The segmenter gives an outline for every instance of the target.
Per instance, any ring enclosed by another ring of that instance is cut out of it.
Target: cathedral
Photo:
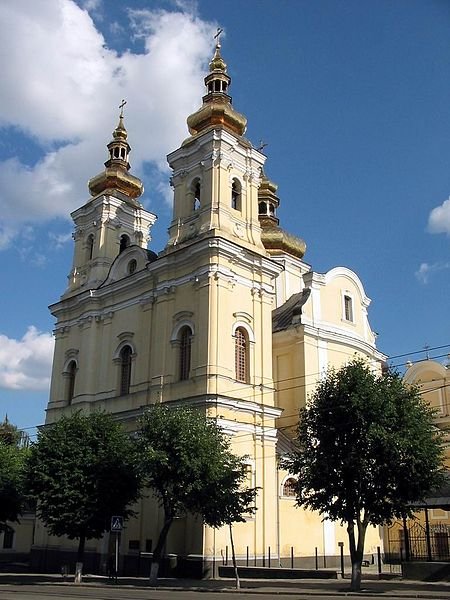
[[[150,230],[156,219],[139,201],[144,184],[130,172],[130,147],[122,109],[110,143],[104,170],[89,181],[89,199],[71,214],[74,224],[74,254],[67,287],[59,300],[49,308],[55,319],[55,351],[46,423],[51,424],[74,410],[111,412],[132,432],[146,407],[159,402],[196,407],[215,420],[230,437],[233,452],[247,457],[249,483],[259,488],[256,513],[234,527],[237,556],[254,564],[284,565],[311,566],[319,556],[320,566],[336,566],[342,541],[347,549],[347,533],[340,525],[294,506],[291,477],[277,466],[277,457],[289,450],[299,410],[328,366],[339,366],[358,354],[378,366],[385,358],[376,347],[367,312],[370,301],[358,276],[347,267],[336,267],[326,273],[315,272],[304,260],[306,242],[281,227],[276,213],[280,203],[276,185],[265,175],[266,156],[245,138],[247,119],[234,109],[229,91],[231,81],[218,41],[204,81],[206,86],[200,108],[186,119],[189,135],[167,158],[171,171],[173,210],[166,246],[160,251],[149,250]],[[229,552],[228,530],[212,530],[187,514],[175,521],[165,548],[175,572],[210,574]],[[137,517],[127,522],[120,543],[122,573],[137,574],[154,547],[163,517],[152,498],[143,498],[136,507]],[[34,567],[49,569],[73,556],[76,543],[50,535],[38,521],[33,544]],[[86,569],[101,570],[111,549],[109,532],[101,540],[87,541]],[[382,542],[381,532],[374,528],[368,532],[365,552],[371,555]]]

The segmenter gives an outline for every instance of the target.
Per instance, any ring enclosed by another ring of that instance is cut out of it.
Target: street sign
[[[111,532],[121,532],[123,529],[123,517],[121,516],[112,516],[111,519]]]

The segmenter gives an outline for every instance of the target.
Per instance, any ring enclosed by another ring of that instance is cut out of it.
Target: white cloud
[[[437,262],[430,264],[425,262],[421,264],[418,270],[415,274],[418,280],[423,284],[427,284],[431,275],[435,273],[443,270],[450,269],[450,262],[443,262],[439,261],[441,262]]]
[[[434,208],[431,212],[429,216],[428,225],[428,230],[432,233],[446,233],[450,236],[450,199],[446,199],[441,205]]]
[[[49,388],[54,344],[54,339],[50,333],[39,332],[34,326],[30,326],[24,336],[19,341],[0,334],[0,388],[19,390],[45,390]]]
[[[214,25],[202,21],[191,11],[168,12],[163,10],[129,12],[134,35],[143,36],[145,52],[139,55],[128,51],[120,55],[113,49],[107,48],[102,34],[97,29],[88,12],[71,0],[16,0],[0,3],[0,19],[3,25],[0,41],[0,54],[9,56],[3,65],[0,92],[0,126],[17,128],[31,137],[42,149],[42,155],[33,166],[26,166],[18,155],[0,163],[0,248],[6,247],[21,224],[28,222],[41,222],[57,217],[68,217],[69,213],[88,199],[87,180],[102,170],[108,143],[118,118],[118,104],[123,97],[127,99],[125,122],[132,148],[131,159],[133,173],[139,175],[145,162],[153,162],[159,170],[153,188],[157,190],[168,177],[165,155],[177,147],[187,135],[186,116],[201,104],[205,63],[210,58]],[[100,4],[86,2],[83,7],[98,8]],[[147,184],[150,200],[153,192]]]
[[[71,232],[67,233],[62,233],[56,234],[50,231],[49,235],[49,239],[53,242],[56,249],[60,249],[61,248],[68,243],[72,241],[72,234]]]

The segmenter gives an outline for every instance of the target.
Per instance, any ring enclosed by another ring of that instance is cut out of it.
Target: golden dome
[[[267,178],[263,171],[262,179],[258,193],[258,217],[262,229],[261,234],[261,240],[268,253],[273,255],[278,254],[285,253],[299,258],[303,257],[306,251],[306,245],[304,241],[296,236],[288,233],[279,227],[279,220],[275,214],[280,202],[276,194],[278,186]]]
[[[135,199],[142,195],[144,190],[142,181],[129,173],[130,165],[128,161],[128,156],[131,149],[127,140],[127,131],[124,125],[123,118],[123,107],[126,101],[123,101],[120,107],[119,123],[112,134],[113,138],[107,146],[109,153],[109,157],[105,163],[105,170],[101,173],[90,179],[88,183],[89,191],[92,196],[96,196],[108,190],[117,190],[123,193],[130,198]]]
[[[263,228],[261,234],[261,239],[264,246],[269,254],[276,254],[285,253],[298,258],[302,258],[306,251],[306,245],[304,241],[296,236],[288,233],[276,225],[275,227]]]
[[[189,131],[191,135],[195,135],[208,129],[218,127],[222,127],[241,137],[245,132],[247,123],[246,117],[233,109],[231,97],[227,93],[231,80],[227,73],[227,66],[220,53],[220,43],[217,42],[214,55],[209,65],[210,71],[208,75],[204,79],[207,90],[207,94],[203,97],[203,104],[201,108],[187,118],[187,122]]]

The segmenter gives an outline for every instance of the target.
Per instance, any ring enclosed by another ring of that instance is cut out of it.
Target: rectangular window
[[[353,308],[352,299],[350,296],[344,295],[344,317],[346,321],[353,322]]]
[[[13,547],[14,535],[14,530],[10,527],[8,527],[4,532],[3,545],[3,549],[12,549]]]
[[[140,549],[140,541],[138,540],[129,540],[129,550],[139,551]]]

